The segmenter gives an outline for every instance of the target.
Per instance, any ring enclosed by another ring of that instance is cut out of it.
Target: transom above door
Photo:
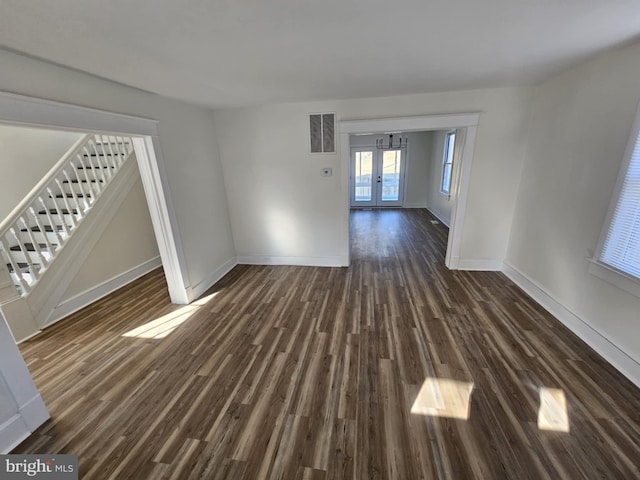
[[[403,148],[391,149],[383,149],[375,147],[353,147],[351,151],[350,172],[350,195],[352,207],[395,207],[403,205],[404,191],[404,177],[405,163]]]

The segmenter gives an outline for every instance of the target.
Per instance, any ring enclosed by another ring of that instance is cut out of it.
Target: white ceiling
[[[278,102],[379,96],[536,83],[600,51],[640,37],[640,0],[189,0],[0,0],[0,46],[156,93],[215,108]]]

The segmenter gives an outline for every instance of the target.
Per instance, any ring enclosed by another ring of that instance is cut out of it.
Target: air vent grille
[[[324,114],[312,114],[309,116],[310,120],[310,145],[311,153],[335,153],[335,113],[326,113]]]

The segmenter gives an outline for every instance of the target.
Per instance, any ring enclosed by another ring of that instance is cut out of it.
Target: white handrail
[[[27,195],[11,212],[0,224],[0,236],[5,234],[8,229],[18,218],[24,214],[41,193],[44,188],[56,177],[61,170],[67,166],[69,162],[84,146],[94,135],[88,134],[82,137],[77,141],[71,147],[63,156],[32,189]]]

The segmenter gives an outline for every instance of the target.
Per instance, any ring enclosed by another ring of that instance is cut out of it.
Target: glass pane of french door
[[[377,172],[377,153],[375,148],[361,147],[355,147],[351,149],[350,182],[350,191],[351,205],[355,207],[360,206],[375,206],[377,195]]]
[[[355,169],[354,173],[355,185],[355,193],[354,198],[356,202],[369,201],[373,201],[373,151],[355,151]]]
[[[381,168],[381,182],[380,201],[385,202],[399,202],[401,199],[401,172],[402,162],[401,149],[396,150],[386,150],[382,151]]]

